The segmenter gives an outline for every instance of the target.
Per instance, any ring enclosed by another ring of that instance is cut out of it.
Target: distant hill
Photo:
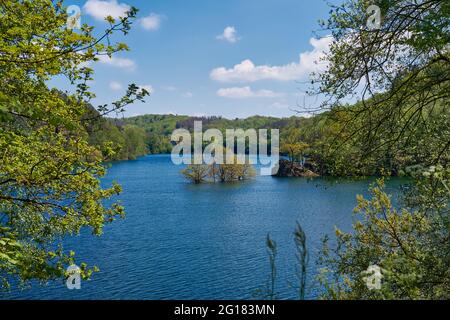
[[[309,118],[293,116],[288,118],[280,118],[264,116],[254,116],[243,119],[230,119],[219,117],[195,117],[183,115],[147,115],[118,119],[113,118],[103,119],[100,132],[91,135],[91,140],[96,146],[112,140],[114,146],[118,147],[117,159],[131,159],[144,154],[167,154],[171,152],[173,147],[170,138],[174,130],[182,128],[193,131],[195,121],[202,121],[204,131],[213,128],[218,129],[223,132],[227,129],[279,129],[281,150],[289,154],[290,150],[301,147],[301,153],[308,156],[308,164],[313,171],[321,175],[344,176],[362,176],[377,175],[388,172],[393,175],[399,175],[408,174],[410,167],[425,164],[429,144],[421,143],[430,132],[440,133],[446,127],[450,114],[447,109],[437,108],[423,115],[430,119],[428,128],[415,128],[408,138],[398,140],[395,144],[391,144],[372,153],[368,153],[365,147],[367,137],[360,134],[363,123],[350,121],[360,105],[357,103],[353,105],[342,106],[332,111],[322,113]],[[382,142],[391,137],[380,136],[378,139]],[[404,110],[408,113],[408,106],[404,106]]]
[[[172,149],[172,145],[170,141],[170,137],[173,131],[180,128],[186,129],[192,132],[194,125],[194,121],[202,121],[204,130],[215,128],[223,131],[226,129],[248,129],[252,128],[257,129],[280,129],[281,137],[286,129],[304,126],[313,122],[313,119],[309,119],[301,117],[280,118],[261,116],[254,116],[243,119],[228,119],[214,116],[210,117],[196,117],[180,115],[153,115],[149,114],[135,117],[120,119],[109,119],[119,126],[130,125],[144,129],[147,135],[149,152],[153,154],[170,153]]]

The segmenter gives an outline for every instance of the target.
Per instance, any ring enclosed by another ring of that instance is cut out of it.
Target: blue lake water
[[[314,262],[323,236],[333,233],[335,226],[349,231],[354,218],[352,212],[356,203],[355,194],[367,194],[368,187],[373,180],[316,179],[311,181],[305,179],[262,177],[240,183],[191,185],[180,174],[181,168],[172,164],[169,156],[147,156],[134,161],[113,163],[103,184],[107,187],[113,181],[119,181],[125,191],[119,197],[126,209],[126,219],[117,221],[105,227],[103,237],[96,238],[85,232],[77,237],[65,240],[66,246],[76,252],[78,259],[98,266],[102,271],[93,275],[91,281],[83,282],[81,290],[68,290],[63,281],[52,282],[43,287],[32,284],[32,288],[0,295],[1,299],[253,299],[255,291],[266,283],[270,270],[265,245],[266,236],[269,232],[278,245],[277,267],[278,274],[276,291],[280,299],[297,299],[295,270],[296,262],[293,237],[296,221],[301,223],[306,232],[310,256],[308,284],[308,297],[313,298],[317,295],[318,287],[314,280],[316,269]],[[395,193],[402,181],[394,180],[389,183],[389,190]]]

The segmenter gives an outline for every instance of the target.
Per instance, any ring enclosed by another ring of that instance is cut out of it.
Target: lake
[[[242,183],[193,185],[188,183],[180,173],[181,168],[172,164],[169,156],[146,156],[137,160],[114,163],[103,180],[105,187],[117,180],[123,187],[124,191],[119,197],[126,209],[126,219],[117,221],[105,227],[103,237],[92,237],[88,231],[77,237],[66,239],[65,244],[76,252],[78,260],[97,265],[102,271],[93,275],[91,281],[83,282],[81,290],[68,290],[63,281],[53,282],[44,287],[34,286],[30,289],[0,295],[1,299],[253,299],[255,290],[264,286],[269,276],[270,270],[265,244],[266,236],[269,232],[278,245],[277,267],[278,271],[277,294],[280,299],[297,299],[295,270],[296,262],[293,233],[298,220],[306,231],[310,257],[308,284],[308,298],[317,297],[318,287],[314,280],[316,269],[314,262],[323,236],[333,233],[335,226],[349,231],[354,218],[352,212],[356,204],[356,194],[366,194],[372,179],[358,180],[322,178],[310,181],[300,178],[276,178],[263,175]],[[402,181],[393,179],[389,183],[389,191],[395,193]]]

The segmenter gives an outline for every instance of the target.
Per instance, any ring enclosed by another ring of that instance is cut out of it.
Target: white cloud
[[[188,91],[189,92],[185,92],[183,95],[183,97],[188,98],[192,98],[193,97],[193,93]]]
[[[122,89],[123,88],[121,83],[120,83],[116,81],[111,81],[109,85],[110,89],[114,91],[118,91]]]
[[[238,37],[236,28],[232,26],[227,26],[221,35],[217,36],[217,39],[227,41],[231,43],[233,43],[237,42],[240,38]]]
[[[96,57],[98,58],[100,63],[124,69],[133,70],[137,67],[134,61],[130,59],[117,57],[113,56],[110,58],[109,56],[105,55],[100,55]]]
[[[138,85],[138,86],[141,90],[143,89],[149,92],[149,94],[153,94],[154,92],[154,90],[152,86],[148,84],[146,85]]]
[[[261,65],[257,66],[249,59],[243,61],[230,69],[222,67],[212,70],[210,77],[214,80],[222,82],[253,82],[261,80],[266,80],[289,81],[301,79],[307,77],[313,72],[318,72],[323,71],[326,67],[326,62],[320,61],[328,51],[333,39],[329,37],[319,39],[311,38],[309,43],[313,46],[313,50],[305,52],[300,54],[298,62],[294,62],[286,65],[278,66]]]
[[[83,8],[86,13],[94,18],[98,20],[104,20],[106,16],[110,16],[116,19],[120,17],[126,16],[126,12],[132,8],[130,6],[124,3],[120,3],[116,0],[88,0]]]
[[[153,31],[157,30],[160,28],[163,16],[153,13],[151,13],[151,14],[143,18],[139,19],[139,22],[142,28],[146,29],[144,30]]]
[[[250,98],[273,98],[282,96],[284,94],[280,93],[274,92],[270,90],[262,90],[254,91],[248,86],[244,87],[240,87],[224,88],[217,90],[217,95],[221,97],[237,99]]]

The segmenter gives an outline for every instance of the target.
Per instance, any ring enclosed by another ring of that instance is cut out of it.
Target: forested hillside
[[[194,121],[201,121],[203,126],[203,131],[213,128],[221,130],[224,134],[226,129],[248,129],[252,128],[257,129],[279,129],[283,131],[288,128],[294,127],[299,125],[308,119],[298,117],[284,118],[283,119],[271,117],[255,116],[244,119],[234,119],[232,120],[220,117],[194,117],[178,115],[145,115],[141,116],[118,120],[114,120],[114,123],[120,126],[127,125],[132,125],[144,129],[147,135],[147,140],[150,153],[155,154],[166,153],[170,153],[172,149],[172,145],[170,142],[170,136],[175,129],[183,128],[193,132],[194,125]]]
[[[355,135],[352,130],[365,125],[362,119],[357,123],[353,122],[351,126],[345,126],[346,121],[362,105],[358,104],[346,106],[308,118],[293,116],[289,118],[280,118],[255,116],[244,119],[228,119],[220,117],[193,117],[178,115],[146,115],[121,119],[103,119],[100,132],[93,132],[89,141],[98,146],[110,140],[118,148],[117,159],[132,159],[147,152],[151,154],[159,154],[170,153],[173,148],[169,138],[175,129],[182,128],[193,131],[194,121],[202,121],[204,131],[213,127],[225,133],[225,129],[280,129],[281,151],[284,155],[291,156],[288,149],[294,150],[294,157],[307,155],[309,163],[315,172],[325,175],[345,176],[376,175],[386,172],[395,175],[405,175],[417,166],[429,164],[430,143],[437,145],[432,149],[439,149],[438,146],[445,143],[446,131],[450,135],[447,125],[449,121],[449,113],[444,106],[437,106],[429,112],[424,112],[422,116],[428,119],[426,128],[406,123],[411,134],[408,138],[400,138],[396,140],[394,134],[390,137],[372,137]],[[367,139],[377,139],[373,144],[382,144],[377,150],[367,150]],[[434,133],[437,138],[424,144],[424,137]],[[408,106],[403,107],[404,112],[408,113]],[[383,140],[391,143],[383,145]],[[384,126],[390,126],[387,121]]]
[[[148,148],[149,142],[145,130],[139,127],[122,123],[108,119],[100,118],[86,126],[86,130],[89,135],[89,143],[100,150],[106,158],[106,160],[133,160],[148,153]],[[113,152],[111,155],[108,155],[108,150],[110,147]]]

